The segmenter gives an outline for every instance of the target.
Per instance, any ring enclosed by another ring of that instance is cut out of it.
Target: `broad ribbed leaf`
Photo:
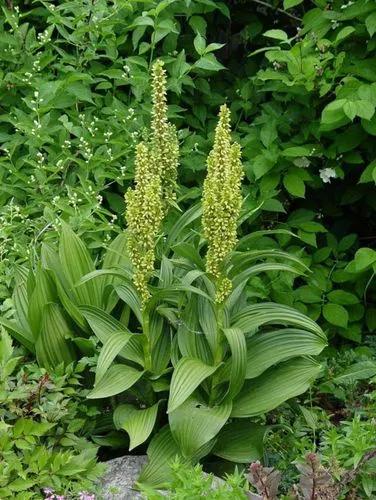
[[[36,273],[35,278],[35,288],[30,298],[28,312],[29,322],[35,338],[38,337],[41,327],[42,321],[41,322],[44,306],[48,303],[53,302],[57,302],[57,294],[55,285],[47,270],[43,269],[39,269]]]
[[[179,449],[170,431],[169,426],[165,426],[154,436],[149,445],[147,452],[149,460],[145,467],[143,469],[138,479],[138,482],[156,488],[160,488],[167,487],[172,478],[170,463],[178,456],[180,456]]]
[[[319,326],[311,319],[302,313],[290,307],[281,304],[267,303],[249,305],[239,313],[234,316],[231,325],[234,328],[238,328],[245,333],[252,332],[256,332],[262,325],[280,325],[285,326],[289,325],[303,328],[309,331],[316,333],[324,338],[326,338]]]
[[[289,261],[303,268],[307,271],[310,269],[305,265],[303,261],[293,254],[276,249],[266,249],[264,250],[253,250],[246,252],[236,252],[232,255],[231,260],[232,267],[230,272],[230,276],[236,276],[244,267],[248,267],[250,263],[258,260],[270,258],[281,259],[284,261]]]
[[[94,387],[87,397],[90,399],[95,399],[109,397],[123,392],[131,387],[140,379],[144,372],[123,364],[115,364],[110,367],[105,374]]]
[[[171,345],[171,339],[169,331],[165,329],[160,336],[158,340],[152,348],[152,366],[151,368],[154,375],[162,374],[167,367],[170,361]]]
[[[131,309],[137,318],[140,324],[142,325],[141,301],[136,289],[132,283],[128,282],[129,283],[123,283],[115,287],[115,290],[120,299],[122,299]]]
[[[182,214],[174,225],[169,232],[168,237],[166,243],[166,249],[170,249],[174,243],[183,241],[182,235],[182,231],[190,224],[199,218],[202,214],[202,208],[201,204],[197,204],[192,207]]]
[[[182,356],[187,357],[198,358],[206,364],[211,364],[213,360],[211,350],[204,334],[202,336],[202,329],[199,323],[197,312],[197,307],[198,297],[194,295],[187,304],[182,312],[182,315],[180,319],[177,334],[177,338],[180,352]]]
[[[280,263],[266,262],[268,263],[257,264],[249,267],[240,273],[236,275],[233,281],[233,285],[235,288],[245,281],[247,281],[252,276],[261,273],[261,272],[278,271],[290,272],[294,274],[300,274],[304,275],[305,273],[297,268],[286,264]]]
[[[108,369],[115,358],[125,346],[131,338],[132,334],[122,331],[112,334],[104,344],[101,350],[99,355],[97,364],[95,381],[96,385],[104,375]]]
[[[173,277],[173,275],[174,267],[170,259],[163,255],[161,260],[161,264],[159,274],[159,278],[158,287],[161,288],[170,286],[173,282],[174,275]]]
[[[205,266],[204,262],[197,249],[193,244],[183,242],[175,245],[171,248],[173,252],[177,254],[178,256],[186,259],[190,262],[194,264],[200,270],[204,270]]]
[[[231,400],[239,393],[244,383],[246,371],[247,357],[247,347],[244,334],[241,330],[235,328],[223,329],[231,350],[231,357],[230,361],[231,365],[229,390],[227,397]]]
[[[326,343],[323,337],[308,331],[296,329],[283,329],[255,335],[247,342],[247,363],[246,378],[248,379],[256,377],[262,374],[265,370],[274,365],[289,358],[305,355],[318,355],[326,345]]]
[[[181,358],[175,368],[172,376],[170,394],[168,408],[168,413],[172,412],[186,400],[201,383],[204,380],[215,372],[219,365],[217,366],[208,366],[198,359],[192,358]]]
[[[254,241],[265,236],[269,237],[272,235],[283,235],[297,238],[299,237],[289,230],[283,229],[270,229],[266,230],[262,230],[253,232],[245,236],[238,241],[237,249],[249,250],[252,246]]]
[[[53,369],[62,362],[67,365],[76,360],[75,350],[69,337],[73,337],[73,333],[67,322],[58,304],[50,303],[44,306],[42,317],[42,326],[37,340],[35,346],[38,363],[42,366],[48,369]]]
[[[31,352],[35,354],[35,340],[30,330],[24,331],[20,325],[13,321],[8,320],[4,318],[0,317],[0,325],[6,328],[10,335],[23,345],[27,349]]]
[[[115,333],[120,332],[130,333],[125,327],[125,326],[110,315],[101,309],[93,306],[81,306],[80,310],[83,315],[89,324],[94,333],[103,344]],[[142,342],[142,335],[132,335],[132,337],[127,344],[119,354],[121,356],[125,359],[131,360],[143,366],[144,361],[143,356],[143,352],[141,344]]]
[[[210,347],[212,354],[214,355],[217,346],[218,338],[218,331],[216,318],[214,309],[212,303],[201,297],[197,297],[197,312],[200,325],[207,341]]]
[[[55,282],[59,298],[65,310],[81,329],[88,331],[86,323],[84,318],[77,307],[78,299],[76,291],[70,283],[65,275],[58,255],[49,244],[43,243],[41,253],[41,259],[43,267],[51,272]]]
[[[26,281],[22,280],[18,280],[13,293],[13,300],[16,313],[16,318],[17,322],[20,326],[23,331],[30,331],[30,325],[28,319],[28,302],[27,285]]]
[[[176,284],[164,289],[159,289],[154,292],[152,297],[148,304],[148,309],[153,310],[157,303],[162,300],[171,301],[177,302],[178,298],[177,296],[177,292],[183,292],[192,293],[203,297],[210,301],[213,301],[204,291],[196,287],[191,285],[180,284]]]
[[[154,427],[158,412],[159,402],[148,408],[144,409],[138,409],[129,404],[124,404],[117,407],[113,416],[114,424],[117,429],[122,429],[126,431],[130,438],[130,444],[129,449],[130,451],[146,441],[150,435]]]
[[[127,234],[124,232],[122,232],[112,241],[107,250],[104,257],[102,269],[121,268],[130,268],[130,261],[128,256],[127,239]],[[120,284],[121,278],[112,275],[108,275],[103,278],[103,287],[111,285]],[[113,308],[116,303],[112,303]]]
[[[275,408],[285,401],[306,391],[318,374],[321,368],[319,364],[308,358],[295,358],[266,371],[259,377],[246,382],[242,390],[233,403],[232,417],[250,417],[265,413]]]
[[[62,229],[59,246],[59,254],[64,273],[68,279],[72,288],[79,282],[82,277],[95,270],[93,262],[86,247],[79,237],[77,236],[67,224],[63,224]],[[75,288],[77,298],[79,305],[87,305],[100,306],[102,299],[102,280],[91,280],[80,285]]]
[[[263,441],[265,432],[267,428],[261,425],[253,423],[248,420],[235,420],[224,427],[220,432],[212,453],[226,460],[241,463],[248,463],[259,460],[263,457]]]
[[[169,420],[171,432],[183,455],[188,458],[192,458],[201,447],[215,437],[227,421],[230,415],[232,407],[231,401],[225,402],[218,406],[211,407],[194,397],[191,397],[169,414]]]

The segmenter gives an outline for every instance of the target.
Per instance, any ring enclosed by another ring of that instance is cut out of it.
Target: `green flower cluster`
[[[152,69],[152,100],[153,104],[150,141],[139,143],[136,149],[135,172],[135,188],[127,191],[126,198],[127,207],[126,216],[128,231],[128,250],[134,269],[133,279],[141,297],[144,306],[150,296],[147,284],[152,274],[154,268],[156,240],[160,231],[162,220],[169,206],[175,199],[175,194],[179,149],[175,127],[168,122],[167,115],[166,82],[166,73],[163,67],[163,62],[157,60]]]
[[[165,211],[167,211],[170,204],[176,200],[176,187],[179,147],[176,129],[173,125],[168,122],[167,113],[166,82],[166,72],[163,66],[163,62],[159,60],[153,65],[152,72],[152,99],[153,105],[152,112],[151,133],[150,146],[154,155],[154,164],[157,171],[161,178],[162,186],[162,193]]]
[[[126,198],[127,207],[126,216],[128,228],[128,250],[134,269],[133,280],[141,296],[142,302],[144,305],[151,295],[148,290],[147,283],[154,269],[155,251],[155,244],[160,228],[163,216],[162,190],[160,177],[154,173],[151,167],[153,164],[153,159],[147,146],[145,143],[139,143],[136,150],[135,173],[135,188],[127,191]]]
[[[207,176],[204,182],[203,199],[203,215],[202,219],[204,234],[208,242],[208,248],[206,262],[206,271],[212,275],[216,282],[216,301],[219,303],[223,302],[230,292],[232,287],[231,281],[224,275],[224,260],[235,247],[237,240],[237,222],[242,204],[241,183],[244,174],[241,162],[241,152],[239,144],[231,141],[230,112],[227,106],[223,105],[220,109],[219,118],[215,133],[214,145],[207,159]]]

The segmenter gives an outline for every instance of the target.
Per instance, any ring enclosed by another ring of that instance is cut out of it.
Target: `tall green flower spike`
[[[154,270],[155,256],[155,244],[160,231],[163,218],[167,211],[170,204],[175,201],[175,193],[179,152],[177,134],[174,126],[169,123],[167,117],[166,76],[162,61],[157,61],[152,67],[152,111],[151,132],[149,141],[140,143],[136,149],[135,172],[135,188],[127,191],[126,198],[127,207],[126,216],[128,231],[128,250],[134,269],[133,280],[140,294],[143,307],[150,297],[147,284]]]
[[[154,159],[150,151],[145,143],[139,143],[136,149],[135,174],[135,188],[127,191],[126,198],[127,208],[126,215],[126,219],[128,227],[128,247],[129,253],[134,269],[133,280],[140,294],[143,306],[146,303],[150,296],[147,285],[154,268],[155,254],[155,245],[163,217],[163,209],[161,181],[159,175],[155,173],[151,167],[154,163]]]
[[[152,67],[152,101],[153,105],[152,110],[151,133],[150,146],[154,152],[155,169],[161,177],[162,189],[162,193],[165,212],[169,207],[176,199],[176,186],[179,148],[176,128],[168,122],[167,113],[166,82],[166,74],[163,61],[157,60]]]
[[[204,182],[203,197],[203,215],[202,219],[204,234],[208,242],[208,249],[206,259],[206,271],[214,277],[216,285],[216,303],[222,303],[231,291],[232,283],[225,275],[223,271],[224,260],[235,247],[237,240],[237,223],[242,203],[241,184],[244,174],[241,161],[241,152],[239,144],[231,141],[230,112],[226,105],[220,107],[219,120],[216,128],[213,148],[207,157],[207,176]]]

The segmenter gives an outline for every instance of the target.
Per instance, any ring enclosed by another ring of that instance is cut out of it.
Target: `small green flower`
[[[207,159],[207,176],[204,182],[203,199],[203,215],[202,219],[204,234],[208,242],[208,248],[206,262],[206,269],[214,278],[217,287],[216,298],[218,303],[222,303],[232,290],[232,282],[224,275],[224,260],[235,247],[237,240],[237,222],[242,204],[241,183],[244,174],[241,162],[241,152],[239,144],[231,142],[230,112],[226,105],[220,107],[219,120],[215,133],[214,145]]]

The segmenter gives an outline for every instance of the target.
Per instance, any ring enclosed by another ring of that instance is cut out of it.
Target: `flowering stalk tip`
[[[207,176],[204,182],[203,197],[203,215],[202,219],[204,234],[208,242],[208,248],[206,262],[206,269],[214,278],[216,285],[216,301],[219,303],[223,302],[230,292],[233,285],[224,272],[224,260],[235,247],[237,240],[237,222],[242,204],[241,183],[244,174],[241,162],[241,152],[239,144],[231,141],[230,112],[227,106],[223,105],[220,109],[218,122],[215,133],[214,145],[207,159]]]

